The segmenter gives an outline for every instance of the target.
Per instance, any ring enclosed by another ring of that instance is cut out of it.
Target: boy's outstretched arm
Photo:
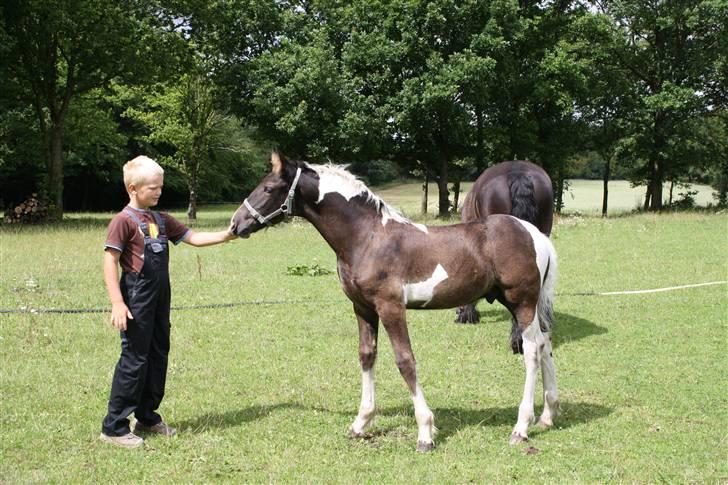
[[[190,231],[183,240],[184,243],[197,247],[203,247],[221,243],[239,238],[234,234],[233,234],[228,230],[215,232],[200,232]]]
[[[132,314],[124,302],[123,297],[120,290],[118,268],[121,253],[114,250],[106,250],[104,253],[104,278],[107,289],[112,305],[111,324],[119,330],[125,331],[127,328],[127,319],[133,319]]]

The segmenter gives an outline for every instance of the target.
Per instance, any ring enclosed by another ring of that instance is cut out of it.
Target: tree
[[[188,188],[189,198],[187,215],[190,220],[196,220],[197,206],[201,175],[212,159],[212,151],[215,141],[221,141],[215,136],[225,125],[229,117],[216,109],[213,86],[202,72],[197,72],[183,75],[178,82],[159,85],[145,94],[145,104],[141,107],[128,109],[125,115],[142,122],[149,131],[145,139],[152,144],[167,148],[168,155],[162,154],[159,160],[165,165],[173,167],[183,175]],[[228,144],[226,148],[235,148]]]
[[[606,217],[608,210],[608,184],[621,153],[625,152],[623,141],[628,132],[627,127],[638,95],[623,67],[616,63],[613,54],[615,47],[620,41],[610,19],[604,15],[596,13],[579,16],[573,23],[560,43],[557,54],[553,60],[562,66],[561,72],[569,73],[570,84],[575,108],[586,131],[585,147],[599,155],[603,164],[601,176],[603,182],[602,215]]]
[[[482,83],[492,64],[467,50],[472,32],[482,15],[482,1],[457,2],[445,0],[433,2],[390,1],[389,2],[355,2],[351,9],[351,34],[343,48],[346,71],[356,81],[357,91],[366,100],[363,105],[376,108],[366,110],[365,119],[378,119],[379,123],[371,123],[388,143],[388,156],[395,156],[427,179],[430,175],[438,182],[439,215],[448,215],[450,207],[448,185],[457,161],[465,159],[472,143],[470,125],[473,114],[464,98],[466,89],[472,89],[478,77]]]
[[[725,0],[657,1],[628,1],[596,0],[592,3],[612,21],[622,41],[609,49],[613,64],[620,66],[636,89],[638,102],[630,114],[629,135],[634,157],[643,160],[643,167],[635,176],[635,181],[646,183],[645,209],[661,210],[663,206],[663,183],[687,172],[687,165],[704,165],[710,159],[712,150],[704,142],[712,137],[697,137],[694,124],[700,117],[707,120],[726,107],[725,82],[725,47],[723,41],[728,23],[728,4]],[[693,145],[692,159],[685,159],[683,147]],[[700,123],[703,128],[716,127],[713,123]],[[725,136],[725,132],[712,132],[712,136]]]
[[[130,2],[117,2],[110,0],[8,0],[3,3],[2,13],[8,42],[7,51],[9,61],[3,70],[17,86],[26,86],[23,96],[33,107],[46,153],[48,178],[47,187],[55,218],[62,218],[64,165],[63,154],[64,132],[71,103],[78,95],[106,85],[112,80],[118,78],[137,83],[152,79],[176,60],[183,44],[181,36],[175,33],[174,15],[166,11],[161,4],[153,0]]]

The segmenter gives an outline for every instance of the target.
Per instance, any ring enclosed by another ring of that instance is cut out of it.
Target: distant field
[[[603,189],[603,182],[596,180],[570,180],[571,185],[569,190],[564,196],[565,211],[570,212],[576,211],[585,212],[601,212]],[[610,213],[629,212],[643,205],[646,187],[633,188],[628,181],[621,180],[609,182],[608,209]],[[713,197],[714,189],[707,185],[693,184],[689,190],[697,190],[698,194],[695,197],[697,205],[703,207],[717,202]],[[673,189],[673,201],[681,198],[679,194],[686,189]],[[663,195],[666,202],[669,196],[669,184],[665,184]]]
[[[602,199],[602,181],[594,180],[570,180],[570,189],[564,195],[565,212],[601,213]],[[388,203],[410,216],[416,216],[420,213],[421,183],[411,182],[374,190]],[[645,187],[632,188],[628,181],[617,180],[609,182],[609,189],[608,210],[610,214],[629,212],[640,206],[644,199]],[[713,190],[710,186],[694,184],[690,190],[697,190],[696,202],[698,206],[706,206],[711,203],[716,203],[712,196]],[[437,185],[432,182],[429,186],[428,209],[428,215],[437,215]],[[467,192],[472,186],[472,182],[462,183],[462,192],[459,200],[461,205]],[[665,200],[669,195],[669,184],[665,184],[664,193]],[[673,198],[678,199],[680,190],[675,189]]]

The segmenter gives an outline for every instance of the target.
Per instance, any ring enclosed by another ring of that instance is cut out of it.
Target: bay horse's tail
[[[512,173],[508,175],[508,181],[511,200],[511,210],[510,214],[518,218],[529,222],[535,225],[538,225],[537,215],[538,209],[535,198],[535,191],[533,182],[529,176],[523,173]]]

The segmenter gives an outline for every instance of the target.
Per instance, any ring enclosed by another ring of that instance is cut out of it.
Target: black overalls
[[[130,432],[128,417],[133,413],[142,424],[152,426],[162,421],[160,415],[156,413],[164,394],[170,339],[170,287],[168,267],[169,251],[164,222],[157,212],[151,211],[159,229],[158,238],[152,238],[147,224],[140,220],[128,207],[125,212],[138,224],[144,235],[144,261],[142,269],[139,273],[122,272],[120,287],[124,300],[134,319],[127,320],[127,331],[121,331],[121,355],[114,372],[107,416],[103,420],[102,431],[109,436],[120,436]]]

